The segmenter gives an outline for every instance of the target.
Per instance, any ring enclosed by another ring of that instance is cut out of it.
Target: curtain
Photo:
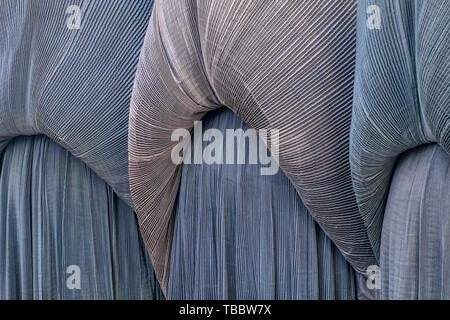
[[[358,210],[351,180],[348,143],[350,131],[356,39],[356,1],[270,1],[218,1],[157,0],[142,48],[131,100],[129,135],[129,159],[130,187],[144,240],[150,253],[155,271],[165,291],[169,280],[170,252],[173,229],[173,209],[180,182],[182,166],[172,162],[171,154],[176,142],[171,141],[171,133],[180,128],[191,130],[196,120],[200,120],[207,112],[225,106],[232,110],[254,129],[277,130],[279,134],[268,138],[267,143],[274,155],[279,158],[280,167],[293,184],[297,192],[313,217],[361,275],[365,276],[368,266],[377,264],[363,221]]]
[[[156,280],[149,258],[139,234],[136,218],[131,208],[116,196],[111,188],[83,163],[45,136],[17,137],[6,148],[1,156],[0,175],[0,299],[162,299],[162,293]]]
[[[336,247],[315,222],[286,176],[280,171],[275,175],[261,176],[261,164],[249,164],[248,160],[243,165],[218,164],[184,164],[175,214],[175,223],[171,253],[171,261],[168,294],[169,299],[240,299],[249,300],[272,299],[355,299],[357,295],[355,272]],[[203,120],[203,132],[213,129],[219,130],[225,138],[227,129],[242,129],[246,132],[250,127],[228,109],[220,109],[207,115]],[[215,151],[226,158],[227,154],[226,141]],[[249,154],[250,142],[245,143],[245,154]],[[235,144],[233,154],[237,157],[239,147]],[[266,147],[260,139],[259,147],[266,151]],[[203,142],[202,151],[207,148],[208,142]],[[192,146],[196,142],[192,136]]]
[[[120,198],[132,205],[128,181],[128,164],[127,141],[129,105],[133,81],[139,54],[152,8],[153,0],[113,0],[109,1],[87,0],[5,0],[0,7],[0,85],[0,152],[13,136],[43,134],[59,144],[87,165],[113,188]]]

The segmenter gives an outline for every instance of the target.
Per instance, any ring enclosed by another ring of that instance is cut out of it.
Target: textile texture
[[[367,227],[370,240],[378,256],[379,252],[384,213],[390,182],[398,156],[409,150],[424,144],[437,143],[449,154],[450,152],[450,2],[446,0],[425,1],[415,0],[396,1],[364,0],[359,2],[356,73],[353,113],[350,146],[350,156],[353,184],[362,217]],[[380,9],[380,29],[367,28],[367,8],[372,5],[377,5]],[[403,191],[403,196],[408,196],[410,189],[405,185],[402,190],[396,190],[391,187],[396,195]],[[411,175],[423,175],[426,171],[422,173],[407,172]],[[402,227],[396,224],[400,231]]]
[[[354,271],[336,247],[312,218],[291,183],[281,171],[274,175],[260,176],[261,165],[245,163],[240,165],[214,164],[184,164],[175,215],[175,225],[171,250],[171,262],[168,293],[169,299],[242,299],[246,300],[285,299],[307,300],[316,299],[356,299],[357,289]],[[218,129],[225,137],[227,129],[250,129],[245,123],[230,110],[225,108],[210,113],[203,118],[203,130]],[[215,151],[226,157],[228,139]],[[246,154],[249,153],[250,144],[247,140],[245,147]],[[202,152],[210,144],[203,141]],[[236,158],[238,151],[235,145],[233,154]],[[267,149],[261,140],[259,146]],[[196,142],[192,136],[192,146]]]
[[[450,257],[448,249],[450,245],[450,221],[449,217],[450,197],[449,173],[450,169],[450,157],[438,144],[429,144],[411,150],[400,156],[394,172],[387,200],[381,240],[381,294],[383,299],[450,299],[450,289],[449,285],[450,271]]]
[[[183,167],[172,162],[171,153],[176,142],[171,141],[172,131],[181,128],[189,129],[209,111],[226,106],[255,129],[279,130],[279,140],[267,139],[268,147],[278,156],[281,169],[291,181],[309,212],[360,274],[365,274],[368,265],[377,264],[354,196],[349,165],[349,138],[352,104],[356,30],[356,1],[271,1],[269,6],[266,1],[166,0],[156,1],[141,53],[132,95],[129,134],[129,161],[130,187],[143,237],[151,256],[157,277],[166,291],[169,276],[170,250],[173,233],[173,210]]]
[[[113,188],[124,201],[131,205],[127,169],[127,138],[129,105],[133,81],[139,54],[153,4],[153,0],[114,0],[108,1],[86,0],[6,0],[0,7],[0,86],[0,152],[14,136],[42,134],[46,135],[84,162]],[[80,8],[80,29],[72,29],[68,27],[73,12],[69,10],[74,4]]]

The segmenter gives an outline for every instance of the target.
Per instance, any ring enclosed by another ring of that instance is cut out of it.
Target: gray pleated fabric
[[[44,136],[16,138],[4,151],[1,159],[0,176],[0,299],[158,299],[162,297],[162,293],[156,280],[148,254],[138,232],[138,225],[132,209],[117,197],[111,188],[80,161],[76,159],[66,151]],[[68,289],[67,282],[72,274],[70,266],[78,266],[80,271],[80,289]]]
[[[165,291],[169,275],[170,248],[173,228],[172,212],[180,181],[182,167],[171,163],[171,151],[176,142],[170,141],[173,130],[180,128],[190,128],[209,111],[226,105],[255,129],[276,129],[280,131],[279,150],[280,166],[291,181],[314,218],[358,271],[364,273],[368,265],[376,263],[353,193],[348,156],[348,144],[351,115],[355,46],[356,0],[334,1],[294,1],[170,0],[157,0],[142,50],[132,96],[129,135],[130,186],[144,240],[150,253],[157,276]],[[272,149],[272,139],[267,143]]]
[[[88,0],[3,0],[0,7],[0,82],[0,152],[12,137],[23,135],[45,134],[84,162],[112,187],[122,199],[131,205],[127,171],[127,132],[129,104],[133,80],[140,51],[152,8],[153,0],[112,0],[108,1]],[[72,5],[79,6],[81,13],[81,29],[71,29],[75,17]]]
[[[382,299],[450,299],[450,218],[449,214],[450,202],[450,157],[439,145],[431,144],[408,151],[399,158],[393,177],[386,206],[381,242],[381,255]]]
[[[408,150],[420,145],[436,141],[445,151],[450,152],[450,1],[446,0],[423,1],[419,0],[386,1],[382,0],[361,0],[358,9],[358,25],[356,75],[350,153],[353,182],[356,196],[362,216],[368,229],[370,239],[376,253],[379,253],[381,231],[386,200],[393,169],[398,156]],[[379,7],[380,29],[368,28],[375,12],[373,4]],[[403,190],[394,190],[407,196],[409,192],[406,185]]]
[[[301,201],[295,189],[281,170],[275,176],[260,176],[261,165],[248,164],[242,165],[226,165],[186,164],[183,169],[176,211],[171,257],[168,298],[173,299],[331,299],[356,299],[355,276],[353,270],[336,247],[315,222]],[[248,130],[248,126],[228,109],[221,109],[204,116],[203,130],[218,129],[225,137],[227,128]],[[219,152],[226,156],[226,141]],[[248,142],[245,147],[247,155],[250,149]],[[204,143],[201,151],[209,143]],[[237,156],[237,147],[233,154]]]

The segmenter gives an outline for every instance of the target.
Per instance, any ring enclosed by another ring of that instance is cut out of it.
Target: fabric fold
[[[232,165],[220,164],[184,164],[175,214],[168,293],[168,298],[180,300],[192,299],[209,300],[213,299],[236,300],[292,300],[353,300],[358,296],[354,270],[345,260],[340,252],[314,220],[303,204],[295,189],[283,173],[279,171],[274,175],[260,176],[262,164],[252,164],[248,163]],[[226,159],[228,138],[226,130],[250,130],[249,126],[226,107],[205,115],[203,119],[203,131],[218,130],[226,141],[213,150]],[[252,148],[248,140],[243,147],[247,155]],[[201,150],[208,150],[209,142],[202,142]],[[234,145],[233,153],[236,157],[239,146]],[[266,148],[261,139],[258,147]],[[192,136],[191,146],[196,142]]]
[[[0,104],[0,152],[14,136],[44,134],[62,146],[87,165],[111,186],[123,200],[132,205],[128,182],[127,141],[129,104],[134,76],[139,55],[154,0],[120,0],[108,1],[86,0],[60,0],[56,1],[42,0],[6,0],[0,7]]]
[[[353,89],[356,28],[356,1],[268,1],[165,0],[156,2],[141,53],[131,100],[129,140],[129,164],[130,186],[143,237],[151,256],[157,277],[161,281],[163,290],[167,289],[173,228],[173,209],[180,182],[182,166],[172,163],[171,152],[177,142],[171,140],[172,132],[181,128],[190,130],[206,113],[222,106],[227,106],[254,129],[279,130],[279,139],[267,139],[268,146],[279,159],[280,167],[294,185],[303,202],[315,219],[360,274],[365,274],[368,266],[377,264],[354,196],[349,164],[348,149]]]
[[[428,1],[412,0],[398,1],[364,0],[359,2],[358,13],[358,23],[357,52],[354,101],[350,145],[350,157],[353,183],[356,198],[374,250],[379,257],[384,212],[391,179],[398,157],[409,150],[428,143],[438,143],[448,154],[450,151],[450,2],[445,0]]]
[[[450,245],[450,219],[449,215],[450,199],[450,186],[448,182],[450,178],[450,157],[438,144],[428,144],[411,150],[400,156],[394,172],[386,204],[381,241],[381,257],[380,261],[382,285],[381,291],[382,299],[399,300],[412,299],[431,300],[443,300],[450,299],[450,288],[448,280],[450,276],[450,258],[448,249]]]
[[[14,138],[2,153],[0,165],[0,266],[0,299],[159,299],[163,298],[147,252],[138,231],[138,225],[133,210],[118,197],[109,186],[84,164],[48,138],[40,136]]]

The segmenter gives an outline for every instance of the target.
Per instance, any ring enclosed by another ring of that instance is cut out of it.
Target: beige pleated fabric
[[[181,128],[189,129],[208,112],[222,106],[227,106],[255,129],[279,129],[279,163],[312,215],[356,269],[363,275],[368,265],[377,264],[363,223],[359,214],[353,192],[350,175],[348,150],[353,88],[356,28],[356,0],[325,1],[201,0],[165,0],[156,2],[140,58],[131,101],[129,138],[129,164],[130,186],[143,237],[151,256],[156,273],[165,292],[168,279],[168,266],[173,224],[172,213],[180,181],[181,167],[171,161],[171,151],[177,143],[171,141],[172,131]],[[268,147],[273,146],[269,138]]]

